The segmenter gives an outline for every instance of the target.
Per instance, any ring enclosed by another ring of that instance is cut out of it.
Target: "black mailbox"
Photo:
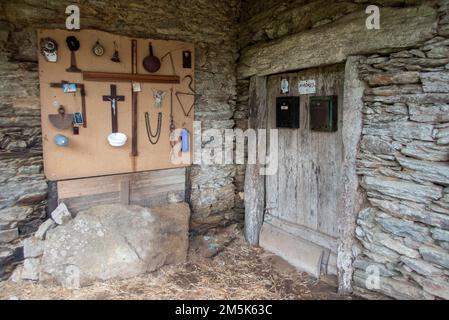
[[[279,128],[299,128],[299,117],[300,113],[299,108],[299,97],[277,97],[276,102],[276,126]]]
[[[334,132],[338,130],[338,96],[315,96],[310,98],[310,126],[311,130],[315,131]]]

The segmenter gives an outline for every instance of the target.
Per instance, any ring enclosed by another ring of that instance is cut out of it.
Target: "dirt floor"
[[[131,279],[99,282],[79,290],[70,290],[57,287],[48,287],[30,282],[15,283],[11,281],[0,282],[0,299],[162,299],[296,299],[343,299],[335,293],[335,288],[322,282],[317,281],[303,273],[299,272],[285,261],[261,249],[246,245],[237,227],[230,227],[205,236],[197,236],[192,239],[188,260],[185,264],[177,266],[166,266],[153,273]],[[355,299],[351,296],[344,299]]]

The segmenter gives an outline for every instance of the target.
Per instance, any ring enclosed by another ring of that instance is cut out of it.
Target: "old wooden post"
[[[249,244],[254,245],[258,245],[260,232],[262,226],[265,206],[265,176],[260,174],[260,170],[261,166],[258,160],[256,164],[247,164],[246,170],[244,190],[245,196],[245,237]],[[267,125],[267,103],[266,99],[267,81],[267,77],[260,77],[254,76],[250,79],[249,98],[249,128],[256,130],[259,129],[265,129]]]
[[[356,158],[358,150],[358,146],[362,130],[362,116],[364,84],[358,77],[358,68],[360,57],[352,56],[347,58],[345,73],[343,119],[343,129],[342,127],[344,156],[343,163],[343,210],[339,216],[338,228],[339,232],[339,240],[337,260],[338,286],[338,292],[341,294],[348,294],[352,292],[353,260],[352,249],[355,239],[356,218],[360,209],[363,198],[361,194],[358,190],[359,186],[358,177],[356,173]]]

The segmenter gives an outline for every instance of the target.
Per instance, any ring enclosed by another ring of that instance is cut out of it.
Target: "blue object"
[[[69,141],[69,140],[66,136],[59,134],[58,134],[54,137],[54,141],[57,146],[64,147],[68,145]]]
[[[187,129],[183,128],[181,132],[181,152],[188,152],[189,150],[189,132]]]

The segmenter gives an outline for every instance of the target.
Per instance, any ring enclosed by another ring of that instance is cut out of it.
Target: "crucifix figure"
[[[118,132],[117,109],[117,102],[120,101],[124,101],[126,97],[122,96],[117,96],[117,92],[116,85],[112,85],[110,86],[111,94],[108,96],[103,96],[103,101],[110,101],[111,103],[111,109],[112,129],[112,133],[114,133]]]

